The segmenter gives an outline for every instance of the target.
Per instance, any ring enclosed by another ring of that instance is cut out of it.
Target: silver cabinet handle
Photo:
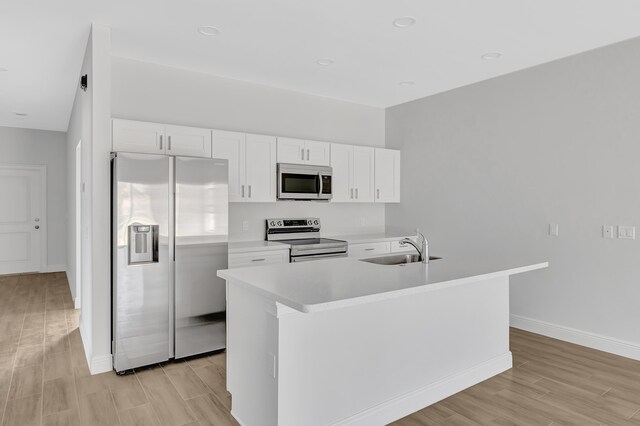
[[[252,186],[250,185],[248,185],[248,197],[251,198],[252,190],[251,192]]]
[[[307,149],[307,162],[309,159],[309,149]]]
[[[304,161],[304,149],[301,149],[301,160]]]
[[[377,199],[381,198],[380,197],[380,189],[375,190],[377,191]]]
[[[162,150],[163,148],[163,135],[160,135],[159,140],[159,150]]]
[[[355,191],[355,196],[357,200],[358,198],[358,188],[356,188]]]
[[[169,134],[168,139],[167,146],[167,150],[171,150],[171,137]]]
[[[245,196],[245,185],[241,185],[241,197],[244,198]]]
[[[350,190],[350,198],[353,199],[354,197],[354,192],[352,187]]]
[[[371,251],[375,250],[375,248],[366,248],[365,251]]]
[[[250,261],[255,262],[264,261],[267,259],[263,258],[256,258],[258,259],[253,259]]]

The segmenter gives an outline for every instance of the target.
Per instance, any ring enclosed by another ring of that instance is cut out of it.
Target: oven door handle
[[[291,257],[291,263],[303,262],[319,260],[335,258],[343,258],[348,257],[348,253],[340,253],[336,254],[329,254],[309,255],[305,256]]]

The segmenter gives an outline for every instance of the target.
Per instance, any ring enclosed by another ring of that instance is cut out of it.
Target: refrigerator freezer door
[[[226,344],[226,290],[225,281],[215,275],[218,269],[227,269],[228,235],[228,164],[226,160],[175,157],[175,216],[176,226],[175,249],[175,359],[225,348]]]
[[[112,162],[113,230],[113,349],[114,369],[119,372],[169,359],[171,341],[169,307],[170,302],[171,276],[169,243],[172,230],[169,220],[169,160],[166,156],[134,154],[118,154]]]

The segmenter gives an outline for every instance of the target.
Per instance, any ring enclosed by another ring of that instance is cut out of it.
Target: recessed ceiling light
[[[8,69],[3,67],[0,67],[0,72],[4,72],[8,71]]]
[[[402,17],[398,18],[393,21],[393,25],[398,28],[407,28],[415,24],[416,23],[416,19],[412,17]]]
[[[334,62],[334,60],[329,58],[321,58],[316,61],[317,64],[321,66],[328,66],[333,64]]]
[[[414,85],[416,83],[413,81],[402,81],[398,83],[400,86],[404,86],[405,87]]]
[[[199,33],[205,36],[216,36],[220,34],[220,30],[217,28],[213,26],[199,26],[197,30]]]
[[[498,59],[503,55],[499,52],[490,52],[482,55],[481,58],[484,60],[494,60]]]
[[[14,112],[14,117],[17,119],[23,119],[27,118],[28,114],[23,112]]]

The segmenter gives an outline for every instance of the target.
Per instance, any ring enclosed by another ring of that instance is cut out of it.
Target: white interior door
[[[43,186],[44,170],[38,167],[13,165],[0,165],[0,274],[5,274],[40,271],[41,267],[44,229],[45,222],[42,214],[44,210],[43,201]]]

